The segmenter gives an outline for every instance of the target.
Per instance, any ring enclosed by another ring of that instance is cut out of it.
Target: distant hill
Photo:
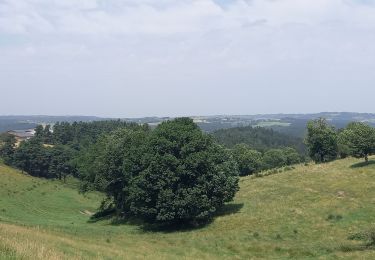
[[[256,127],[249,126],[245,127],[240,127],[225,129],[218,130],[212,133],[215,139],[220,143],[228,147],[232,147],[237,144],[243,143],[247,144],[254,149],[261,151],[265,151],[274,148],[292,147],[298,150],[302,154],[304,154],[306,149],[302,138],[295,137],[280,133],[271,129],[266,128],[262,127]]]
[[[309,120],[316,119],[322,117],[326,118],[333,125],[338,128],[345,127],[350,121],[358,121],[365,122],[375,127],[375,113],[336,112],[320,112],[322,113],[302,114],[268,114],[246,115],[225,115],[203,116],[191,116],[201,129],[207,132],[213,132],[221,129],[225,129],[237,127],[254,126],[259,126],[267,128],[271,128],[279,132],[298,137],[304,137],[306,124]],[[165,117],[148,117],[144,118],[124,118],[124,120],[140,123],[148,123],[151,125],[155,125],[161,122],[173,118]]]
[[[260,126],[266,128],[270,128],[285,134],[301,138],[305,136],[306,123],[310,120],[322,117],[326,118],[333,125],[338,128],[342,128],[352,121],[358,121],[365,122],[375,127],[375,113],[332,112],[321,112],[323,113],[305,114],[269,114],[247,115],[226,115],[204,116],[191,116],[201,129],[207,132],[213,132],[221,129],[225,129],[237,127],[254,126]],[[26,116],[23,115],[19,116],[0,116],[0,133],[9,130],[21,130],[33,128],[38,124],[51,124],[64,121],[68,122],[81,121],[86,122],[93,121],[117,119],[119,118],[104,118],[92,116]],[[144,117],[142,118],[121,118],[121,120],[142,124],[147,123],[152,127],[164,121],[172,119],[174,117]]]

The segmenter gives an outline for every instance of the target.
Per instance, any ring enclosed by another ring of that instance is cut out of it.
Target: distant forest
[[[303,139],[298,137],[294,137],[286,134],[280,133],[272,129],[265,128],[261,127],[256,127],[248,126],[246,127],[239,127],[227,129],[223,129],[213,132],[212,134],[217,141],[222,144],[230,148],[231,148],[238,144],[245,144],[249,146],[253,149],[264,152],[270,149],[277,148],[281,148],[290,147],[294,148],[301,154],[305,154],[306,148],[303,142]]]

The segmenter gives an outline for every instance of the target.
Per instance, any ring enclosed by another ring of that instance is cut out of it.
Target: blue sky
[[[158,0],[0,0],[0,92],[3,97],[0,103],[0,114],[53,114],[57,115],[78,114],[121,117],[205,115],[220,114],[292,113],[301,113],[325,111],[342,111],[375,112],[374,100],[375,90],[375,0]]]

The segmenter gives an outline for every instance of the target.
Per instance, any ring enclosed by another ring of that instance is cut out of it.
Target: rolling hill
[[[329,259],[375,259],[375,252],[372,247],[363,247],[363,241],[349,240],[349,236],[369,229],[375,225],[375,163],[363,165],[360,160],[351,158],[320,165],[297,165],[295,169],[260,178],[252,177],[241,178],[240,188],[234,202],[227,205],[209,225],[199,229],[174,231],[155,231],[136,223],[116,224],[107,219],[93,223],[89,221],[89,216],[99,205],[102,195],[95,193],[83,195],[78,193],[71,181],[69,184],[30,177],[16,170],[0,164],[0,259],[179,259],[310,259],[320,258]]]

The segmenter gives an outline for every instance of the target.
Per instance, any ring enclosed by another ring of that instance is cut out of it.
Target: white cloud
[[[59,1],[35,0],[4,0],[0,2],[1,31],[17,33],[23,32],[32,33],[97,33],[102,34],[145,33],[160,34],[194,32],[209,31],[215,29],[232,29],[261,20],[273,26],[279,26],[290,23],[300,23],[312,25],[332,21],[339,21],[345,23],[355,23],[360,25],[375,26],[375,8],[368,4],[364,5],[363,1],[343,0],[249,0],[228,1],[232,3],[223,8],[214,1],[210,0],[194,0],[190,1],[178,0],[153,1],[149,0],[118,1],[82,0],[78,1],[70,0]]]
[[[336,103],[341,110],[367,110],[371,107],[363,100],[346,109],[347,101],[358,93],[350,89],[352,85],[375,95],[372,85],[374,78],[370,72],[375,66],[375,9],[372,0],[158,0],[0,0],[0,74],[1,88],[22,88],[26,85],[32,85],[35,91],[34,98],[38,99],[45,94],[45,89],[49,88],[66,98],[71,91],[79,98],[86,100],[87,94],[94,102],[86,107],[96,114],[111,113],[120,109],[129,115],[165,114],[185,114],[272,112],[300,112],[304,106],[305,110],[330,110],[330,99],[322,95],[321,108],[311,100],[298,102],[305,94],[334,93],[343,100]],[[131,108],[138,106],[137,102],[145,96],[145,92],[155,98],[146,98],[149,105],[134,113]],[[284,103],[278,103],[279,98],[289,98],[291,92],[297,95],[295,107],[291,101],[284,108]],[[164,104],[171,99],[178,99],[183,93],[187,98],[175,103],[176,110]],[[95,106],[102,97],[108,97],[106,112]],[[269,103],[265,104],[262,99],[252,100],[253,95],[266,96]],[[194,109],[188,106],[189,97],[198,101]],[[75,107],[67,108],[61,106],[55,111],[59,112],[79,107],[78,99]],[[7,109],[12,105],[2,102],[0,109]],[[228,97],[234,98],[225,105],[221,102]],[[126,102],[121,102],[123,96],[131,96]],[[28,98],[20,100],[26,104],[32,102]],[[85,113],[73,110],[65,113]],[[41,106],[35,113],[43,113]],[[208,102],[213,102],[210,108],[206,107]],[[370,94],[362,99],[369,99]]]

